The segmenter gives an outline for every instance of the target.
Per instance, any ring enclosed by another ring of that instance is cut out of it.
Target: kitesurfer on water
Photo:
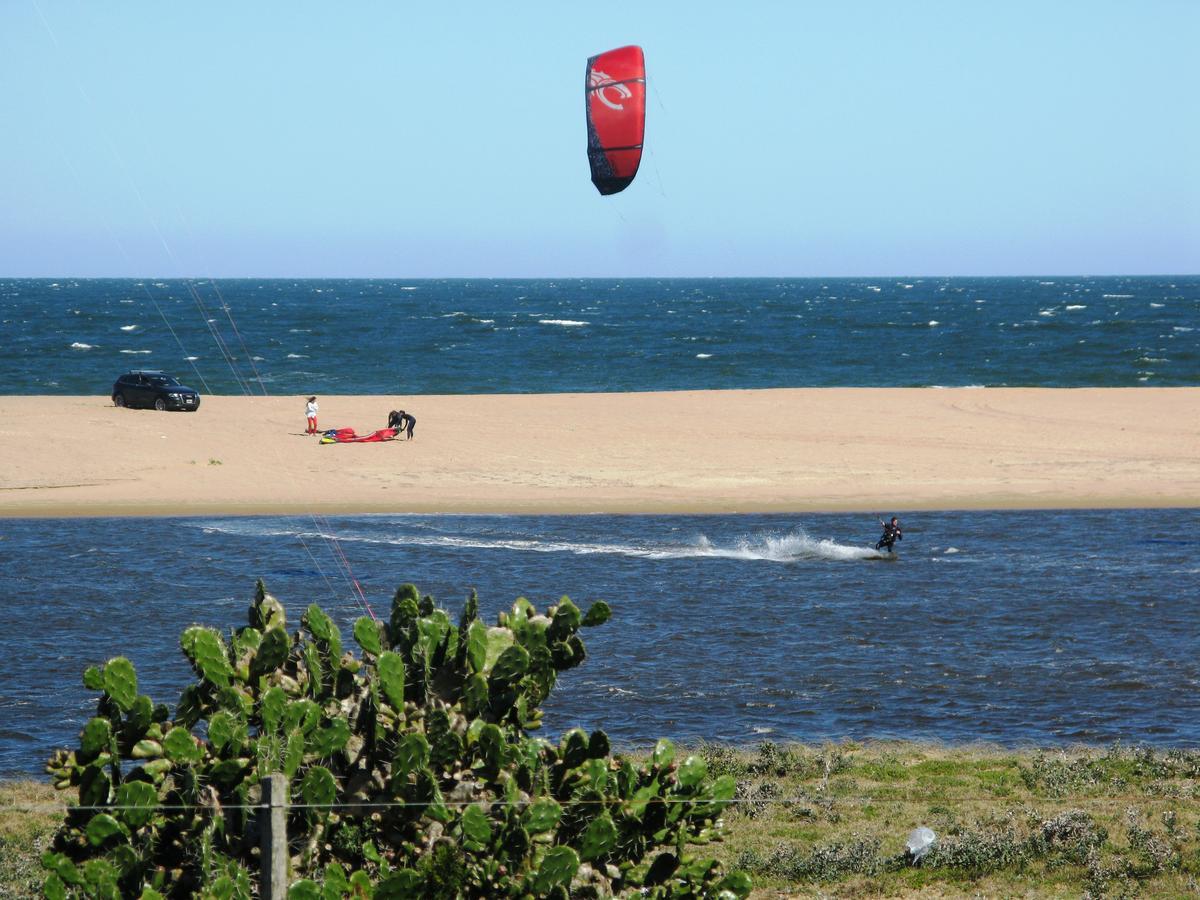
[[[883,534],[875,546],[877,551],[885,547],[889,554],[892,550],[894,542],[902,540],[902,533],[900,523],[897,517],[893,516],[887,524],[880,518],[880,523],[883,528]]]

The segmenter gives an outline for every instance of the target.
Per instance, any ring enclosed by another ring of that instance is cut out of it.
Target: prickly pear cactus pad
[[[139,692],[135,667],[123,656],[86,670],[83,683],[99,694],[96,715],[84,725],[77,749],[56,751],[46,767],[56,786],[76,798],[43,861],[48,897],[253,897],[259,892],[261,779],[282,772],[291,787],[287,823],[291,898],[551,896],[746,897],[750,879],[694,852],[720,835],[722,811],[735,795],[732,777],[710,779],[701,758],[679,756],[665,739],[641,766],[612,753],[606,734],[573,729],[554,741],[533,736],[558,675],[587,659],[579,630],[607,623],[612,611],[600,600],[583,612],[565,597],[542,612],[521,597],[490,627],[480,620],[473,592],[457,620],[409,583],[397,589],[387,622],[359,618],[351,632],[359,653],[344,648],[338,625],[314,603],[302,613],[299,630],[288,632],[286,609],[258,583],[246,625],[227,634],[197,624],[185,630],[179,643],[197,678],[183,691],[174,713]]]

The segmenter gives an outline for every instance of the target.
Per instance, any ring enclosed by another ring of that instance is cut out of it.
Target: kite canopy
[[[358,436],[352,428],[330,429],[324,432],[319,444],[346,443],[359,443],[389,441],[394,439],[397,432],[394,428],[381,429],[365,436]]]
[[[620,192],[632,182],[638,170],[642,153],[644,133],[646,83],[644,57],[641,47],[629,45],[588,58],[585,87],[588,138],[588,155],[593,183],[602,195]]]

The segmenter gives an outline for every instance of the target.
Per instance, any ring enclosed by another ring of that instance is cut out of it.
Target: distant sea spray
[[[116,375],[130,367],[164,368],[205,393],[297,395],[311,393],[427,394],[587,392],[830,386],[1171,386],[1200,384],[1200,276],[1160,277],[530,280],[266,280],[0,279],[0,377],[7,393],[107,394]]]

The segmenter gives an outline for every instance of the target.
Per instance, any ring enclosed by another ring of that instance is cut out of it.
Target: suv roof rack
[[[126,374],[163,375],[167,373],[161,370],[139,369],[129,369]]]

